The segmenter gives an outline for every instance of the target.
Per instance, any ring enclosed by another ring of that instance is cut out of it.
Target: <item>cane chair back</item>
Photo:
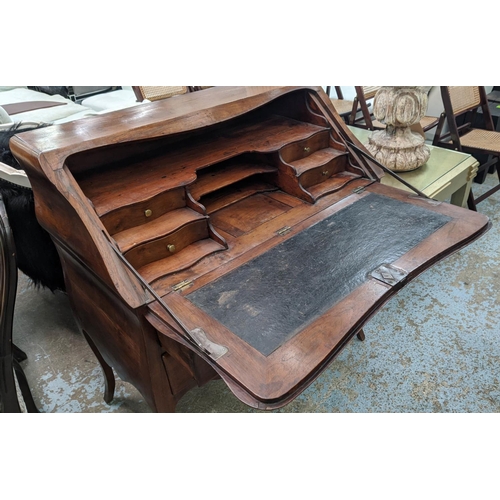
[[[468,202],[469,209],[476,210],[479,203],[493,194],[500,189],[500,132],[495,131],[491,114],[488,105],[485,87],[477,86],[448,86],[440,88],[444,107],[435,136],[433,143],[434,145],[468,153],[478,158],[485,156],[488,158],[479,166],[478,174],[489,171],[493,168],[496,172],[499,180],[498,184],[480,196],[476,198],[471,190]]]
[[[352,100],[344,99],[344,97],[340,86],[336,86],[334,87],[337,98],[331,96],[331,86],[326,86],[326,92],[331,101],[333,106],[339,115],[347,122],[350,114],[352,110],[354,103]]]
[[[476,110],[481,104],[480,87],[466,86],[449,86],[447,91],[454,116],[458,116],[465,112]]]
[[[187,93],[190,89],[186,86],[132,86],[137,99],[140,103],[146,99],[150,101],[155,101],[165,99],[173,96]]]
[[[379,86],[363,86],[361,87],[356,87],[356,89],[361,89],[361,90],[363,94],[362,94],[366,100],[369,100],[375,97],[376,94],[381,87]]]

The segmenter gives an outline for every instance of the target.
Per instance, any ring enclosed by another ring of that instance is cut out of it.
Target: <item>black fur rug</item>
[[[49,235],[40,225],[35,217],[34,197],[31,189],[16,185],[0,178],[0,194],[3,198],[15,242],[18,268],[33,281],[36,286],[50,289],[51,291],[60,290],[64,291],[65,287],[62,268],[56,248]],[[0,131],[0,161],[16,169],[20,169],[19,164],[10,151],[9,142],[10,138],[18,133],[41,127],[23,127],[19,123],[6,130]]]

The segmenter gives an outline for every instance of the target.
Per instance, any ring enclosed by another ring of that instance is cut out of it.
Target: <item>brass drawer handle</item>
[[[151,209],[147,209],[146,211],[145,209],[144,215],[147,217],[151,217],[153,213]]]
[[[167,245],[167,250],[171,253],[175,253],[176,249],[175,245],[171,244],[169,245]]]

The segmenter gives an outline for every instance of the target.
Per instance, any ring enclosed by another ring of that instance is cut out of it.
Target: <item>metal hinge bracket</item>
[[[383,264],[373,271],[370,276],[388,285],[393,286],[401,282],[407,277],[408,273],[401,269],[395,267],[389,264]]]
[[[224,346],[217,344],[213,342],[208,339],[206,333],[200,328],[195,328],[189,332],[192,340],[207,354],[214,360],[217,360],[228,352],[228,349]]]

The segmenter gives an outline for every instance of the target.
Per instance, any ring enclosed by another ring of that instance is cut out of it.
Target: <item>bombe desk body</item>
[[[191,388],[220,376],[239,399],[255,408],[271,409],[283,406],[306,388],[389,298],[430,265],[474,240],[487,230],[489,222],[483,215],[380,184],[381,170],[350,145],[362,146],[340,119],[321,87],[219,87],[19,135],[12,140],[11,147],[28,175],[35,194],[37,218],[51,235],[61,256],[69,296],[78,324],[101,362],[108,382],[106,400],[113,398],[112,366],[121,378],[135,385],[155,411],[173,411],[178,400]]]

